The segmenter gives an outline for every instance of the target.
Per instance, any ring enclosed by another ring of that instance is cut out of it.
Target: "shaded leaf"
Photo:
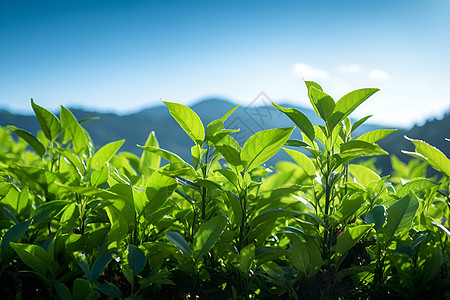
[[[305,133],[310,140],[314,140],[315,136],[315,133],[314,128],[312,124],[305,114],[304,114],[298,110],[293,108],[284,108],[274,103],[271,104],[278,110],[282,112],[292,120],[298,127],[301,131]]]
[[[32,149],[36,151],[37,154],[42,157],[46,154],[46,151],[44,145],[32,135],[28,132],[22,129],[21,129],[11,125],[6,127],[8,128],[14,132],[22,138],[29,144]]]

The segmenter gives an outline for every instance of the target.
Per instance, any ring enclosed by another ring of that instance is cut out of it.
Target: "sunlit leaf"
[[[293,127],[289,128],[283,128],[271,129],[258,132],[251,136],[245,143],[242,149],[240,157],[244,168],[247,171],[249,171],[265,162],[277,152],[284,144],[290,136],[294,128]]]
[[[48,140],[55,141],[56,139],[62,131],[62,127],[60,122],[56,116],[52,113],[44,108],[34,103],[34,99],[31,99],[31,103],[37,119],[41,127],[41,128]]]
[[[186,106],[181,104],[170,102],[163,101],[168,108],[170,113],[183,129],[195,143],[201,145],[203,142],[205,135],[205,131],[202,122],[198,116],[193,110]]]

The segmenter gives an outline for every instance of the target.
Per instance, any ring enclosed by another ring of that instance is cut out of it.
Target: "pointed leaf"
[[[41,275],[45,276],[46,272],[50,270],[52,263],[50,256],[42,247],[35,245],[16,243],[10,243],[10,245],[16,252],[24,263],[31,268]]]
[[[415,147],[415,151],[421,155],[423,160],[424,160],[429,164],[435,169],[444,174],[448,177],[450,177],[450,160],[445,154],[435,147],[430,145],[422,140],[418,140],[412,139],[406,136],[404,137],[413,143]],[[407,152],[401,151],[408,154],[411,154]],[[421,156],[415,156],[420,157]]]
[[[297,125],[300,130],[306,134],[309,139],[313,141],[315,137],[315,133],[313,125],[307,117],[307,116],[298,110],[293,108],[284,108],[275,104],[276,103],[272,103],[273,106],[278,110],[282,112],[287,116]]]
[[[384,233],[389,237],[392,237],[397,231],[401,231],[405,229],[410,228],[416,212],[419,206],[419,203],[414,193],[411,193],[392,204],[386,211],[387,215],[387,219],[386,223],[384,227],[380,229]]]
[[[195,235],[194,240],[194,250],[199,252],[197,257],[201,257],[207,254],[211,249],[220,237],[225,228],[227,224],[227,220],[222,214],[211,219],[200,227]]]
[[[189,255],[190,255],[190,248],[188,243],[187,242],[178,232],[169,231],[165,233],[166,237],[176,245],[184,254]]]
[[[11,126],[7,126],[7,128],[13,131],[27,142],[33,150],[35,150],[38,155],[42,157],[46,154],[46,151],[44,145],[32,135],[28,132],[24,130],[18,128],[14,126],[10,125]]]
[[[315,177],[315,167],[313,163],[306,155],[302,153],[297,151],[284,148],[283,148],[289,155],[305,172],[309,177]]]
[[[299,140],[293,140],[292,139],[288,140],[285,144],[285,146],[296,147],[309,147],[311,146],[307,143]]]
[[[335,108],[335,103],[332,97],[320,90],[319,90],[313,86],[309,89],[308,95],[313,106],[316,112],[327,124]],[[335,125],[338,123],[334,124]],[[331,127],[332,128],[335,126]]]
[[[97,151],[92,157],[90,163],[90,167],[94,169],[100,169],[103,165],[105,162],[109,162],[120,148],[123,144],[126,141],[123,139],[121,140],[109,143],[104,146]]]
[[[241,159],[241,155],[238,149],[230,145],[216,145],[215,147],[224,158],[229,165],[231,167],[235,169],[236,169],[242,165]]]
[[[357,107],[365,101],[376,92],[380,89],[368,88],[364,89],[359,89],[351,92],[342,97],[340,100],[338,100],[334,109],[333,114],[330,121],[331,127],[333,127],[339,123],[352,113]]]
[[[341,144],[340,148],[341,152],[341,154],[358,154],[362,156],[383,155],[387,155],[388,153],[381,148],[381,147],[376,144],[370,143],[364,141],[358,140],[354,140]]]
[[[141,172],[144,177],[144,183],[148,179],[153,172],[153,170],[159,169],[161,160],[161,156],[158,155],[149,151],[143,151],[143,152],[140,159],[139,168]],[[159,148],[159,145],[154,132],[153,130],[149,135],[144,146],[148,147],[149,146],[157,148]]]
[[[130,268],[133,272],[134,277],[135,276],[141,272],[144,268],[146,263],[146,257],[143,251],[139,248],[134,245],[130,244],[128,246],[128,264]]]
[[[367,116],[366,116],[358,120],[352,125],[350,133],[352,133],[354,131],[366,121],[371,117],[374,115],[369,115]]]
[[[49,148],[59,153],[68,159],[72,165],[78,170],[80,174],[84,174],[85,172],[85,167],[82,161],[79,156],[75,153],[66,149],[62,148],[56,148],[52,147],[54,148]]]
[[[173,117],[179,124],[182,128],[191,138],[195,143],[201,145],[203,142],[205,135],[205,131],[202,122],[198,116],[193,110],[186,106],[181,104],[163,101],[168,108],[170,113]]]
[[[84,150],[88,150],[93,147],[92,142],[89,136],[71,112],[63,106],[61,106],[60,116],[62,128],[63,128],[65,132],[64,135],[71,139],[73,147],[76,153],[80,154]]]
[[[10,228],[8,230],[4,235],[1,244],[1,252],[3,253],[9,246],[11,242],[15,242],[26,232],[29,227],[31,223],[32,219],[29,219],[29,220],[21,222],[16,224]]]
[[[290,136],[294,128],[295,127],[289,128],[283,128],[271,129],[258,132],[251,136],[245,143],[242,149],[240,157],[244,168],[247,171],[249,171],[265,162],[275,154],[280,149]]]
[[[92,282],[97,279],[97,278],[103,271],[112,259],[110,252],[106,252],[96,259],[91,269],[91,271],[88,275],[88,276],[85,275],[84,277],[91,282]]]
[[[382,205],[377,205],[372,209],[368,212],[360,216],[365,222],[367,224],[374,224],[374,229],[377,230],[382,227],[385,223],[386,219],[386,208]]]
[[[54,114],[42,107],[34,103],[34,99],[31,99],[31,103],[37,119],[41,127],[41,128],[48,140],[53,141],[58,137],[62,130],[62,127],[59,120]]]
[[[366,167],[362,165],[351,164],[348,169],[350,173],[356,180],[361,185],[366,187],[372,181],[378,181],[382,178],[379,175],[369,168]]]
[[[148,202],[144,208],[137,208],[139,209],[153,211],[160,209],[174,191],[177,186],[177,181],[173,178],[165,175],[158,172],[154,172],[150,177],[147,182],[145,191],[148,201]]]
[[[363,235],[369,231],[372,227],[374,225],[357,225],[357,226],[350,228],[346,228],[346,229],[342,235],[337,239],[337,243],[334,247],[335,252],[336,250],[336,255],[341,256],[345,255],[351,248],[355,246],[357,242],[361,239]]]
[[[157,147],[151,146],[142,146],[138,145],[138,147],[139,147],[150,152],[155,154],[173,163],[178,163],[187,164],[183,159],[176,154],[171,152],[167,150],[161,149]]]
[[[323,91],[323,88],[317,83],[313,81],[304,81],[306,85],[307,89],[307,91],[309,91],[311,87],[315,87],[317,89],[321,91]]]
[[[228,117],[239,107],[239,104],[237,105],[231,109],[226,113],[224,114],[220,120],[223,122],[225,122]]]
[[[382,139],[392,133],[396,131],[398,129],[380,129],[372,131],[371,131],[364,134],[357,138],[357,140],[365,141],[369,143],[374,143]]]

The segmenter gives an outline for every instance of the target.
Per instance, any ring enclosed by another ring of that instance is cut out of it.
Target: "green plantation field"
[[[293,126],[259,131],[248,138],[242,146],[233,138],[239,129],[225,129],[224,123],[237,107],[216,120],[204,125],[193,110],[181,104],[164,101],[169,112],[190,139],[191,160],[186,161],[177,154],[160,148],[154,132],[138,146],[141,155],[120,151],[125,138],[96,148],[83,125],[91,120],[78,120],[63,106],[58,117],[32,101],[32,106],[41,129],[36,136],[13,125],[0,129],[0,295],[6,299],[107,299],[111,298],[152,299],[450,299],[449,259],[450,253],[450,161],[443,152],[421,140],[405,138],[415,150],[405,153],[415,158],[406,164],[391,156],[392,174],[382,177],[375,170],[373,157],[390,157],[377,143],[396,130],[378,129],[354,138],[354,132],[368,117],[352,122],[348,116],[378,89],[362,89],[353,91],[336,101],[324,92],[318,83],[306,81],[310,102],[322,125],[316,125],[300,110],[272,104]],[[279,151],[288,154],[294,162],[282,161],[271,167],[263,165]],[[294,129],[301,132],[301,140],[290,138]],[[439,174],[427,179],[426,170],[432,168]]]

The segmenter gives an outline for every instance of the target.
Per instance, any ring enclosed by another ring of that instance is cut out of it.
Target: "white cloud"
[[[338,71],[342,74],[346,74],[359,73],[363,71],[363,69],[361,65],[355,64],[350,64],[348,65],[342,65],[338,67]]]
[[[390,79],[390,75],[386,72],[378,69],[373,69],[375,70],[371,70],[369,73],[370,78],[375,80],[379,80],[381,81]]]
[[[326,70],[318,69],[315,68],[309,65],[301,63],[296,63],[293,68],[293,74],[296,76],[300,76],[304,78],[305,80],[316,79],[324,79],[329,78],[329,74]]]

